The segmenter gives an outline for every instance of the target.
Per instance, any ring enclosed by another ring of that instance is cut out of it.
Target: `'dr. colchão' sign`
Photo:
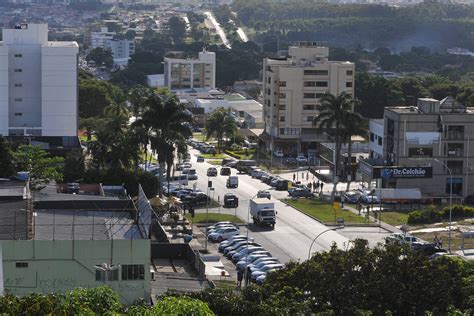
[[[395,179],[402,178],[432,178],[432,167],[383,167],[379,168],[374,168],[373,173],[373,178]]]

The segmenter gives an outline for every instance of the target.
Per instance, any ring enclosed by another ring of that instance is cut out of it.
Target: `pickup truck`
[[[250,214],[252,217],[254,223],[260,225],[260,226],[269,225],[274,228],[276,221],[276,213],[274,207],[274,202],[266,198],[257,198],[250,201]]]

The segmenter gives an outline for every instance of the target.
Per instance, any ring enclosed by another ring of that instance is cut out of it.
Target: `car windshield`
[[[275,215],[274,211],[262,211],[260,212],[261,216],[273,216]]]

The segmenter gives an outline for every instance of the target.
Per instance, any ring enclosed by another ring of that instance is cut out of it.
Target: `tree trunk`
[[[350,184],[352,180],[352,144],[351,139],[349,139],[348,146],[348,159],[349,161],[347,165],[348,171],[347,170],[347,175],[350,175],[350,180],[347,181],[347,186],[346,191],[349,191],[350,188]]]

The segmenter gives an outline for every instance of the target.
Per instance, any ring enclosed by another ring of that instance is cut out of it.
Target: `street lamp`
[[[442,165],[448,170],[450,177],[450,188],[449,207],[449,215],[448,234],[448,250],[450,254],[451,252],[451,231],[452,211],[452,192],[453,192],[452,188],[453,184],[453,180],[452,173],[449,167],[443,162],[435,158],[434,160]]]
[[[249,244],[249,235],[250,217],[250,210],[251,202],[256,196],[257,198],[258,193],[251,198],[250,198],[249,202],[247,218],[247,223],[246,242],[246,248],[248,252]],[[248,284],[248,277],[249,279],[248,272],[248,253],[245,257],[245,276],[244,274],[245,282],[246,287]]]
[[[322,235],[330,231],[334,231],[337,230],[337,227],[333,228],[330,228],[323,231],[316,236],[313,240],[310,246],[308,253],[308,261],[311,257],[311,251],[312,247],[317,239],[318,238]]]

